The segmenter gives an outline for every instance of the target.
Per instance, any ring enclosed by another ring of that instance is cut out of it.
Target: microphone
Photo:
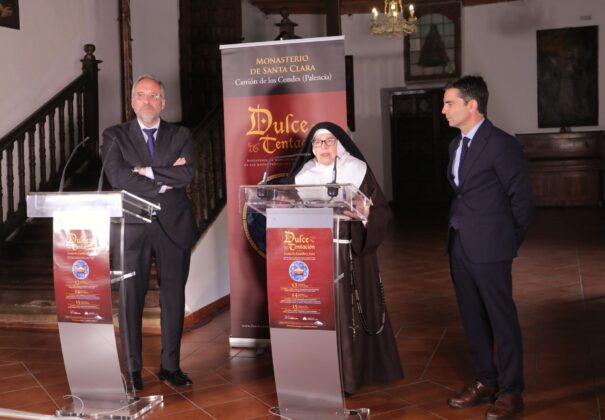
[[[312,156],[312,153],[298,153],[286,155],[274,156],[268,159],[265,170],[263,174],[263,177],[259,185],[267,185],[267,180],[269,172],[270,165],[273,161],[296,157],[307,156]],[[257,196],[260,198],[265,198],[266,196],[267,190],[262,188],[257,188]]]
[[[109,147],[105,156],[102,156],[102,164],[99,177],[98,182],[97,192],[101,192],[102,187],[103,183],[104,173],[104,169],[107,158],[117,140],[115,136],[114,136],[110,134],[109,135],[113,141]]]
[[[69,164],[73,158],[77,150],[91,138],[87,135],[81,142],[76,145],[71,153],[68,158],[63,169],[60,181],[58,192],[63,192],[65,178],[66,170]]]
[[[337,162],[338,156],[336,156],[334,161],[333,170],[333,176],[332,181],[328,184],[327,185],[327,192],[328,196],[333,198],[337,196],[339,191],[339,186],[336,182],[337,176]]]
[[[312,153],[297,153],[293,154],[285,155],[274,156],[268,159],[261,183],[259,184],[266,185],[269,172],[270,164],[272,161],[302,156],[312,156]]]

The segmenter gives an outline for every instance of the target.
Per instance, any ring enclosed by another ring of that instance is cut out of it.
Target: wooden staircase
[[[48,219],[26,219],[26,193],[37,191],[56,191],[67,159],[86,136],[91,140],[74,154],[67,171],[65,191],[96,191],[100,172],[98,108],[98,60],[94,57],[95,45],[88,44],[83,47],[86,54],[82,60],[82,74],[0,140],[0,212],[0,328],[12,328],[42,330],[58,329],[54,298],[52,250],[52,221]],[[198,151],[198,169],[188,190],[193,205],[195,218],[201,234],[209,227],[226,204],[223,117],[222,103],[218,103],[198,118],[202,121],[191,126],[194,142]],[[143,322],[143,333],[154,334],[160,333],[159,304],[159,290],[155,268],[152,266],[150,287],[147,294]],[[211,312],[228,304],[228,297],[185,317],[185,329],[193,328],[206,320]],[[117,285],[112,298],[117,309]],[[114,309],[114,324],[117,325],[117,315]]]
[[[52,236],[52,219],[31,219],[26,222],[15,234],[4,243],[0,259],[0,328],[13,328],[37,330],[57,330],[57,321],[53,281]],[[159,289],[153,266],[150,288],[147,293],[143,321],[143,332],[149,334],[158,334],[160,330]],[[113,290],[114,323],[117,328],[118,288],[114,285]]]
[[[36,219],[25,224],[10,238],[3,245],[0,255],[0,319],[0,327],[36,327],[40,329],[47,329],[52,323],[56,328],[56,320],[52,274],[52,226],[50,220]]]
[[[35,218],[26,220],[2,245],[0,249],[0,328],[13,328],[37,330],[57,330],[57,322],[53,280],[52,219]],[[155,334],[160,332],[159,290],[155,268],[153,266],[150,288],[147,294],[143,322],[143,333]],[[99,170],[95,167],[78,175],[66,190],[77,191],[90,191],[96,187]],[[113,292],[114,322],[117,328],[118,285],[112,287]]]

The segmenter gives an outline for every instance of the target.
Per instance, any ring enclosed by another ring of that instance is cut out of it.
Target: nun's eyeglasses
[[[331,137],[333,138],[321,139],[313,139],[311,143],[314,148],[318,148],[321,147],[322,143],[326,145],[328,147],[333,146],[336,142],[336,138]]]

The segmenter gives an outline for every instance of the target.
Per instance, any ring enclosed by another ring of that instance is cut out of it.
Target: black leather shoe
[[[176,386],[188,386],[192,385],[192,381],[183,371],[179,369],[175,371],[170,371],[160,368],[159,379],[163,381],[167,381]]]
[[[133,388],[138,391],[140,391],[144,389],[141,373],[140,371],[133,371],[131,375],[130,383],[128,385],[128,390],[132,392]]]

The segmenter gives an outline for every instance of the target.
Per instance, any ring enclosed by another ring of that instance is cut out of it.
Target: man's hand
[[[181,166],[186,164],[186,159],[183,157],[179,157],[173,164],[173,166]]]
[[[146,176],[146,167],[134,167],[132,170],[132,172],[137,173],[137,174],[142,176]]]

